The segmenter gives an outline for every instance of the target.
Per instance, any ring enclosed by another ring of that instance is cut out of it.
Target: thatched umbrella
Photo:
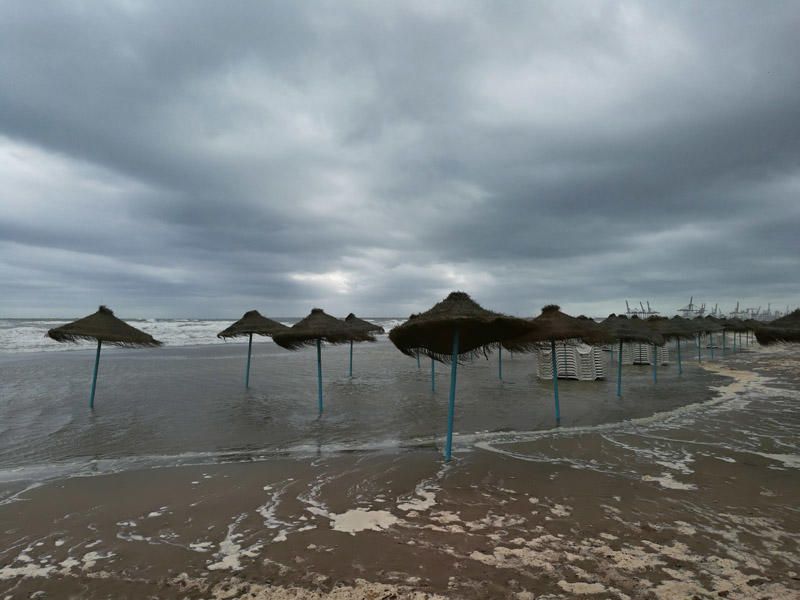
[[[355,314],[351,313],[343,320],[347,325],[361,331],[371,334],[386,333],[383,327],[359,318]],[[353,340],[350,341],[349,362],[349,376],[352,377],[353,369]]]
[[[607,331],[590,319],[572,317],[560,311],[560,307],[556,305],[547,305],[542,310],[541,314],[528,322],[534,327],[530,331],[519,337],[503,343],[505,348],[513,352],[527,352],[535,350],[544,342],[550,342],[553,374],[553,385],[556,422],[560,421],[560,408],[558,390],[558,372],[555,342],[562,340],[579,339],[588,344],[603,344],[612,340]]]
[[[630,319],[622,315],[618,316],[612,313],[601,323],[619,343],[619,348],[617,382],[617,396],[621,397],[623,343],[627,342],[652,344],[654,351],[654,379],[657,368],[657,356],[656,345],[664,345],[664,339],[662,335],[648,327],[646,323],[634,315]]]
[[[224,330],[217,334],[217,337],[224,339],[237,337],[248,336],[248,351],[246,367],[245,380],[246,388],[249,388],[249,380],[253,335],[272,336],[273,334],[289,328],[278,322],[262,316],[257,310],[252,310],[245,313],[243,317]]]
[[[800,308],[780,318],[772,321],[767,324],[762,324],[755,329],[755,335],[758,342],[763,345],[769,345],[775,343],[800,343]]]
[[[662,335],[665,340],[675,340],[677,345],[677,354],[679,375],[682,374],[681,343],[681,339],[693,339],[695,335],[695,329],[691,322],[679,316],[675,316],[671,318],[652,316],[645,321],[651,328]]]
[[[751,333],[753,333],[764,325],[760,322],[752,318],[750,318],[743,321],[743,323],[747,326],[746,337],[746,343],[750,344]]]
[[[59,342],[76,342],[80,340],[90,340],[97,341],[97,346],[90,397],[90,408],[93,409],[101,348],[103,342],[111,345],[125,347],[154,347],[162,345],[162,342],[155,340],[151,335],[131,326],[113,315],[113,311],[105,306],[100,306],[96,313],[59,327],[51,329],[47,332],[47,336]]]
[[[279,345],[290,350],[297,350],[303,347],[316,345],[317,353],[318,399],[319,412],[322,413],[323,407],[321,357],[321,342],[326,342],[330,344],[343,344],[352,341],[375,341],[371,334],[346,325],[343,321],[327,314],[321,308],[313,308],[309,315],[292,326],[273,335],[273,340]]]
[[[459,358],[470,358],[486,352],[496,343],[522,335],[534,327],[525,320],[486,310],[476,303],[465,292],[452,292],[448,297],[424,313],[413,315],[403,324],[392,329],[389,335],[390,339],[401,352],[412,357],[421,353],[437,361],[450,364],[451,370],[447,434],[445,452],[446,461],[451,459],[457,371]]]
[[[704,317],[697,317],[691,321],[696,325],[698,331],[709,336],[709,346],[711,359],[713,360],[714,356],[714,347],[713,334],[723,331],[723,326],[720,324],[719,319],[709,315]]]
[[[739,345],[741,346],[741,332],[747,332],[749,328],[747,324],[742,320],[735,317],[725,319],[725,328],[733,333],[733,351],[736,352],[737,333],[739,337]]]

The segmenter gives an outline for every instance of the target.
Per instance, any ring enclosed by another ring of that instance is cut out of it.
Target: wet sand
[[[460,436],[455,461],[443,466],[439,451],[432,446],[327,452],[315,456],[277,455],[247,462],[152,468],[55,480],[24,491],[0,507],[0,598],[433,598],[800,598],[800,350],[783,348],[747,352],[708,365],[714,386],[695,403],[628,421],[531,432],[498,431]]]

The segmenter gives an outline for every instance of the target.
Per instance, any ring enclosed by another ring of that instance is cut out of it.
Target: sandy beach
[[[152,464],[58,475],[31,482],[5,474],[5,500],[0,509],[0,588],[4,598],[521,598],[800,598],[800,456],[797,433],[800,428],[797,382],[800,351],[782,347],[752,350],[689,369],[681,382],[668,367],[658,385],[674,396],[682,384],[695,395],[663,410],[644,391],[646,375],[632,383],[646,409],[631,420],[609,420],[567,403],[580,422],[527,430],[501,426],[489,431],[460,427],[454,462],[444,465],[436,438],[388,446],[367,433],[351,448],[322,444],[315,450],[277,447],[244,455],[193,455],[194,464]],[[464,379],[481,389],[481,401],[490,406],[499,399],[486,394],[490,365],[479,365]],[[593,386],[598,398],[580,398],[602,406],[607,382]],[[546,414],[548,396],[539,394],[535,404]],[[465,412],[473,405],[465,382]],[[331,412],[337,403],[335,390],[330,392]],[[563,392],[586,390],[576,384]],[[402,418],[383,412],[387,420]]]

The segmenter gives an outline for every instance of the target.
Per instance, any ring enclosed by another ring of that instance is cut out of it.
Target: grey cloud
[[[121,2],[94,6],[17,2],[0,7],[0,274],[3,279],[0,315],[81,314],[102,300],[141,316],[235,316],[251,306],[274,315],[302,315],[312,304],[343,313],[401,315],[427,307],[451,289],[462,287],[490,306],[524,315],[551,301],[585,312],[620,310],[624,299],[648,298],[666,312],[693,295],[711,302],[798,303],[800,262],[795,233],[800,225],[800,72],[796,67],[800,11],[795,2],[686,4],[584,3],[245,3]]]

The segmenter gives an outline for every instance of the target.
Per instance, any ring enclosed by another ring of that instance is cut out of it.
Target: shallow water
[[[89,410],[88,399],[94,352],[91,348],[65,353],[32,353],[0,356],[0,481],[31,479],[82,472],[103,472],[148,465],[241,460],[277,453],[309,454],[370,448],[440,445],[446,424],[449,367],[436,363],[436,392],[431,391],[430,360],[422,359],[421,366],[396,350],[384,335],[377,342],[354,346],[354,377],[348,377],[348,346],[331,346],[323,349],[324,414],[317,412],[315,349],[288,352],[269,342],[254,342],[250,390],[243,386],[246,344],[233,342],[221,345],[135,350],[110,348],[102,353],[94,412]],[[499,381],[496,354],[458,367],[456,427],[456,451],[476,433],[548,429],[555,426],[551,381],[536,380],[534,356],[504,354],[504,379]],[[662,369],[658,385],[652,385],[649,367],[624,367],[624,398],[616,398],[614,381],[583,382],[560,380],[562,427],[586,426],[644,416],[710,397],[709,386],[722,379],[690,362],[681,378],[673,365]]]

